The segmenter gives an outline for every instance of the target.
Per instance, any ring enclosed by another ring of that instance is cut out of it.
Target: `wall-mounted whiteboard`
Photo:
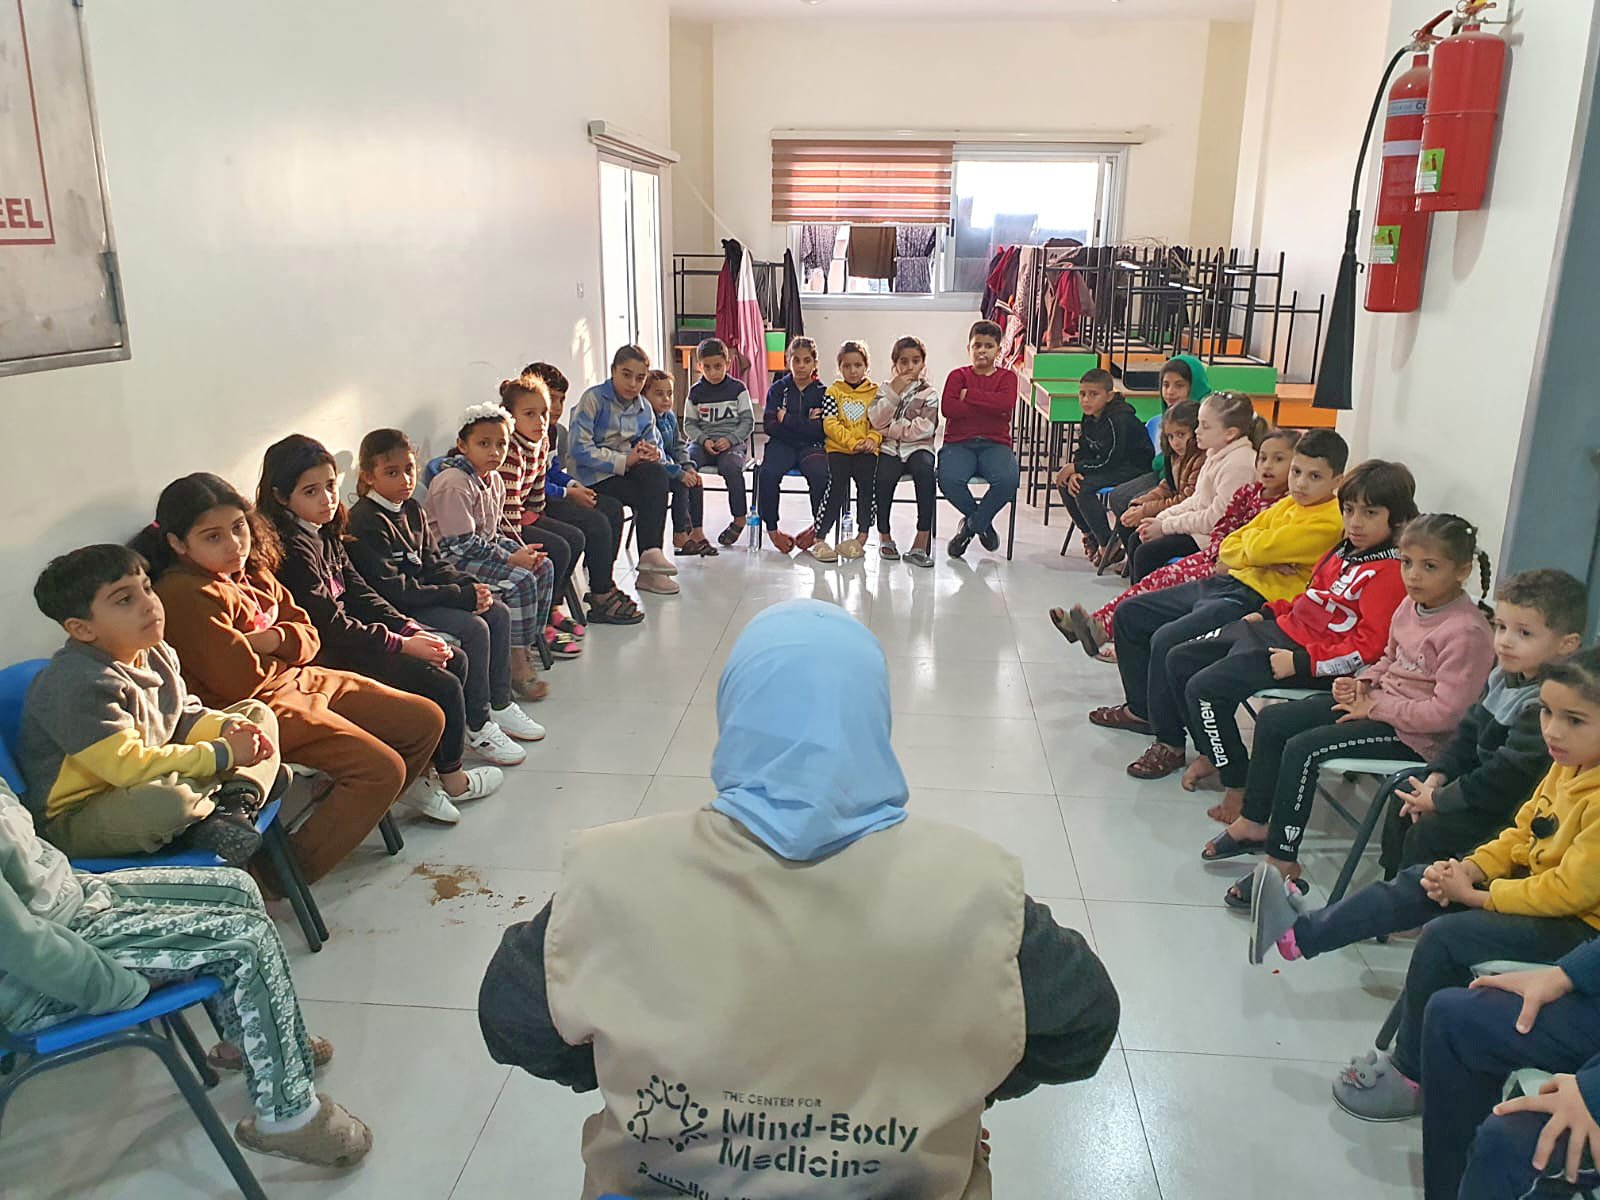
[[[127,358],[129,352],[81,10],[72,0],[0,0],[0,375]]]

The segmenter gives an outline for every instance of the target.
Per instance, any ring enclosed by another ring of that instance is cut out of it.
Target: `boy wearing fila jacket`
[[[1394,537],[1417,514],[1412,473],[1403,465],[1373,459],[1354,468],[1338,490],[1345,537],[1315,568],[1308,589],[1298,597],[1268,601],[1262,609],[1211,634],[1176,646],[1168,656],[1168,677],[1200,757],[1184,778],[1188,787],[1215,773],[1241,803],[1250,761],[1237,724],[1237,708],[1256,692],[1273,686],[1308,687],[1329,684],[1334,677],[1353,675],[1380,659],[1387,643],[1392,616],[1406,595]]]

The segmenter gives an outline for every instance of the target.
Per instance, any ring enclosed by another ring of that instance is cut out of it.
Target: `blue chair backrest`
[[[1161,430],[1164,414],[1158,414],[1147,421],[1147,432],[1152,445],[1159,454],[1161,446]]]
[[[444,461],[446,456],[440,455],[429,460],[424,467],[421,482],[421,486],[425,491],[437,475],[442,470]]]
[[[48,663],[46,659],[36,659],[15,664],[0,671],[0,772],[17,796],[22,797],[25,784],[15,760],[14,751],[20,727],[25,696],[33,681]]]

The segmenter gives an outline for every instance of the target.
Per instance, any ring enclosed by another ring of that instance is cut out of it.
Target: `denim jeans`
[[[1010,446],[986,439],[973,439],[944,446],[939,454],[938,481],[944,496],[966,519],[968,530],[975,535],[991,531],[994,517],[1016,497],[1020,478],[1020,466]],[[986,480],[989,488],[981,498],[974,498],[968,483],[975,477]]]

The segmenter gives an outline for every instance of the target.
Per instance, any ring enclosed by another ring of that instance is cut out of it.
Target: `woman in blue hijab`
[[[808,600],[777,604],[749,622],[718,684],[718,735],[707,807],[580,831],[569,845],[561,888],[535,920],[509,928],[480,988],[480,1023],[493,1058],[582,1091],[598,1089],[604,1106],[584,1126],[585,1200],[613,1191],[643,1200],[691,1195],[763,1197],[916,1195],[921,1200],[987,1200],[992,1192],[980,1126],[986,1104],[1093,1074],[1115,1037],[1119,1002],[1102,966],[1084,941],[1024,894],[1017,860],[974,833],[907,814],[908,789],[891,745],[891,708],[885,659],[873,634],[836,606]]]

